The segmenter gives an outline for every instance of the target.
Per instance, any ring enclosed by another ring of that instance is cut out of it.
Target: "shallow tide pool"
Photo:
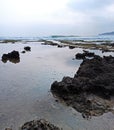
[[[11,62],[4,63],[0,60],[0,130],[3,130],[8,127],[12,128],[14,130],[18,130],[20,126],[26,122],[31,120],[43,118],[58,126],[64,130],[113,130],[114,128],[113,123],[114,125],[114,115],[112,112],[106,113],[101,116],[97,117],[93,117],[88,120],[83,118],[81,114],[76,111],[72,108],[67,106],[63,103],[59,102],[60,101],[56,102],[56,98],[51,94],[50,89],[51,85],[55,80],[59,81],[65,76],[69,76],[73,77],[77,70],[78,70],[79,66],[82,61],[80,60],[73,60],[75,54],[83,50],[78,48],[72,49],[67,48],[69,47],[62,48],[58,48],[55,46],[42,45],[39,43],[34,42],[30,42],[25,44],[19,43],[13,44],[7,43],[9,44],[0,44],[0,58],[4,53],[8,53],[15,50],[20,52],[20,62],[15,64]],[[24,54],[21,53],[26,45],[31,47],[31,51]],[[101,51],[97,51],[93,51],[102,55]],[[107,53],[104,55],[108,55],[112,53]]]

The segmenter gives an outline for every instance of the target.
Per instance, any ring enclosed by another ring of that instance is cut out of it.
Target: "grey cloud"
[[[114,4],[114,1],[112,0],[81,0],[75,1],[77,0],[72,0],[68,3],[68,7],[73,10],[82,11],[82,10],[85,11],[97,9],[100,9],[110,4]]]
[[[112,6],[110,5],[114,5],[114,0],[72,0],[67,4],[69,5],[67,5],[69,9],[73,14],[77,13],[81,14],[77,17],[82,17],[82,22],[83,20],[82,24],[79,24],[78,29],[78,31],[80,31],[84,33],[84,31],[86,35],[86,33],[93,34],[91,33],[95,34],[94,33],[96,34],[102,32],[109,31],[113,31],[114,29],[114,14],[107,11],[107,7]],[[75,17],[74,19],[76,19]],[[83,16],[80,16],[81,15]]]
[[[0,18],[1,18],[0,23],[0,35],[3,36],[7,35],[8,36],[16,36],[14,35],[21,36],[30,36],[49,35],[55,34],[70,35],[72,34],[77,35],[92,35],[104,32],[114,31],[114,19],[113,6],[111,7],[112,11],[107,11],[107,7],[110,5],[114,4],[114,0],[69,0],[69,2],[66,8],[59,12],[58,11],[53,14],[55,15],[50,15],[50,17],[46,19],[45,20],[44,22],[36,21],[31,17],[26,20],[22,20],[20,23],[20,19],[15,19],[18,17],[16,16],[12,17],[12,11],[10,16],[8,11],[2,12],[1,10]]]

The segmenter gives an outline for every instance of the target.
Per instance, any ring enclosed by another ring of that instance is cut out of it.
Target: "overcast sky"
[[[99,33],[106,32],[114,31],[114,0],[0,0],[0,36],[39,36],[54,35],[58,34],[59,35],[95,35]]]

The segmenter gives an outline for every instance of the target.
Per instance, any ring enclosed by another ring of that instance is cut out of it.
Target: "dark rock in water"
[[[19,52],[17,51],[12,51],[12,52],[7,54],[3,54],[2,59],[5,59],[3,60],[10,58],[8,59],[13,58],[19,58]]]
[[[3,54],[2,59],[3,60],[7,60],[8,58],[8,54]]]
[[[7,128],[4,130],[13,130],[11,128]]]
[[[63,46],[62,45],[58,45],[58,48],[62,48]]]
[[[91,52],[83,50],[85,52],[83,53],[78,53],[75,55],[76,59],[85,59],[87,57],[94,57],[96,55],[92,52]]]
[[[42,42],[42,45],[47,45],[58,46],[58,43],[54,43],[53,41],[42,40],[43,44]]]
[[[78,53],[75,55],[76,59],[85,59],[85,54]]]
[[[20,58],[19,53],[18,51],[12,51],[12,52],[7,54],[3,54],[2,59],[2,60],[5,64],[8,60],[11,62],[16,63],[20,62]]]
[[[92,59],[84,59],[79,68],[79,69],[73,78],[69,77],[64,77],[61,82],[59,82],[55,81],[51,86],[51,89],[52,93],[56,95],[66,102],[67,104],[71,106],[77,110],[82,113],[89,114],[90,114],[90,110],[92,110],[91,113],[93,115],[100,115],[107,111],[110,111],[110,107],[109,103],[108,106],[103,99],[110,99],[111,95],[114,95],[114,57],[110,56],[105,57],[105,55],[102,59],[100,56],[96,56]],[[89,95],[96,95],[93,97],[97,97],[95,100],[89,100],[88,102],[88,98],[91,96]],[[98,98],[97,96],[103,97],[99,100],[97,100]],[[99,101],[101,100],[101,105],[99,105]]]
[[[105,95],[105,92],[109,92],[110,93],[114,92],[114,57],[110,56],[101,58],[100,56],[97,56],[92,59],[85,59],[81,64],[78,71],[77,70],[77,74],[75,74],[74,78],[66,77],[65,76],[61,82],[59,82],[55,81],[52,85],[51,90],[60,91],[60,92],[63,91],[69,93],[76,93],[84,91],[93,91],[91,92],[99,91],[103,92]]]
[[[69,45],[69,49],[74,49],[75,47],[76,46]]]
[[[27,46],[23,48],[25,49],[23,50],[30,51],[31,51],[31,47]]]
[[[23,53],[27,53],[24,51],[20,52]]]
[[[21,40],[8,39],[4,40],[3,39],[3,43],[7,43],[12,42],[10,43],[20,42]]]
[[[96,55],[92,52],[88,52],[90,51],[83,50],[84,53],[86,57],[94,57]]]
[[[60,129],[52,124],[51,124],[47,121],[43,119],[39,120],[35,121],[35,120],[25,123],[20,129],[21,130],[60,130]]]

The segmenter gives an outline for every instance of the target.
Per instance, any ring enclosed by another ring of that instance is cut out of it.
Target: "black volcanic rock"
[[[74,49],[75,47],[76,46],[70,45],[69,44],[69,49]]]
[[[20,62],[20,59],[19,52],[14,50],[14,51],[11,52],[7,54],[3,54],[2,56],[2,60],[5,64],[8,60],[11,62],[16,63]]]
[[[23,50],[30,51],[31,51],[31,47],[27,46],[23,48],[25,49]]]
[[[60,129],[47,121],[43,119],[39,119],[41,120],[35,120],[37,121],[34,120],[26,123],[22,126],[20,130],[60,130]]]
[[[85,59],[85,54],[83,53],[78,53],[75,55],[76,59]]]
[[[83,60],[83,61],[80,66],[79,69],[75,75],[74,78],[66,77],[65,76],[61,82],[58,82],[56,81],[52,84],[51,89],[51,90],[58,91],[63,91],[69,93],[77,93],[81,91],[97,91],[102,90],[103,93],[107,92],[111,93],[114,92],[114,57],[110,56],[101,58],[100,56],[97,56],[92,59],[87,59]]]
[[[35,120],[27,122],[20,128],[18,129],[21,130],[63,130],[55,126],[49,122],[44,119],[39,119],[41,120]],[[7,128],[4,130],[14,130],[11,128]]]
[[[105,55],[102,59],[100,56],[96,56],[92,59],[84,59],[79,68],[79,69],[73,78],[69,77],[65,77],[59,82],[55,81],[51,86],[51,89],[52,93],[58,97],[66,102],[66,104],[71,106],[83,114],[88,115],[102,115],[104,112],[111,111],[110,104],[108,99],[110,99],[111,95],[114,95],[114,57],[110,56],[105,57]],[[96,99],[89,99],[89,97],[95,98]],[[105,100],[102,99],[107,99],[107,103]],[[99,100],[99,96],[103,98],[101,98]],[[98,102],[100,101],[101,103]]]
[[[24,53],[23,54],[27,52],[23,51],[20,53]]]
[[[76,59],[84,59],[88,57],[94,57],[96,55],[92,52],[91,52],[83,50],[85,52],[83,53],[78,53],[75,55]]]

